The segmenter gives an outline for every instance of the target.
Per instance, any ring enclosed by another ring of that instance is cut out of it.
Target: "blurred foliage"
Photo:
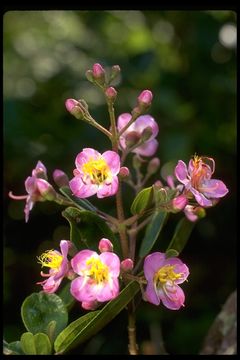
[[[169,162],[174,165],[179,159],[186,161],[195,153],[213,157],[216,161],[216,177],[224,181],[231,192],[217,206],[208,210],[206,218],[200,221],[192,233],[190,241],[180,258],[189,265],[191,273],[189,282],[184,288],[186,292],[186,308],[176,312],[144,303],[138,308],[138,334],[140,349],[144,350],[144,344],[154,337],[153,325],[161,324],[164,343],[168,352],[172,354],[191,354],[198,353],[207,330],[228,296],[236,286],[236,235],[235,231],[236,219],[236,14],[232,11],[11,11],[4,14],[4,60],[3,64],[4,86],[4,202],[5,209],[4,228],[4,276],[5,336],[7,341],[17,340],[24,329],[21,323],[20,306],[25,297],[39,288],[40,268],[36,261],[36,256],[46,249],[58,247],[59,240],[69,238],[69,229],[57,206],[50,203],[38,203],[31,213],[29,223],[25,225],[23,215],[23,202],[9,200],[7,194],[11,190],[16,194],[25,194],[24,181],[39,159],[47,166],[50,182],[54,168],[61,168],[71,177],[76,154],[84,147],[96,147],[100,152],[109,148],[109,141],[96,130],[75,119],[66,111],[64,104],[66,98],[83,98],[88,102],[92,115],[105,126],[109,126],[107,112],[102,94],[85,79],[85,71],[97,62],[108,68],[118,63],[122,70],[121,78],[116,85],[120,94],[115,104],[117,115],[130,111],[136,104],[136,98],[142,89],[151,89],[154,95],[151,113],[158,122],[160,130],[158,155],[162,165]],[[99,334],[77,349],[74,353],[127,354],[127,331],[123,320],[125,316],[124,311]],[[174,230],[172,224],[164,230],[165,238],[156,249],[163,250]],[[109,198],[102,201],[102,206],[109,211],[113,211],[114,199]],[[131,191],[125,186],[126,206],[130,206],[132,199]],[[74,310],[78,317],[83,310],[77,304]],[[169,220],[177,223],[178,215]],[[115,340],[111,333],[119,334]]]

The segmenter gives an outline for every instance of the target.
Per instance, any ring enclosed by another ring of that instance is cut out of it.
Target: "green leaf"
[[[56,327],[53,336],[54,340],[58,334],[66,327],[68,320],[68,314],[65,306],[61,298],[55,294],[47,294],[43,292],[34,293],[27,297],[24,301],[21,308],[21,314],[23,322],[27,330],[35,334],[41,332],[48,334],[49,328],[49,323],[56,320]]]
[[[106,223],[106,221],[104,220],[95,213],[85,210],[80,210],[76,208],[72,207],[68,207],[61,213],[68,221],[70,225],[70,239],[75,245],[78,250],[89,248],[92,250],[98,251],[98,244],[100,239],[104,237],[109,239],[112,243],[114,247],[114,252],[120,254],[120,244],[112,231]]]
[[[3,341],[3,354],[6,355],[24,355],[24,353],[21,346],[21,342],[20,341],[16,341],[9,343],[7,343],[4,339]]]
[[[170,251],[168,250],[172,249],[176,250],[179,254],[182,251],[186,244],[189,238],[195,223],[190,221],[185,217],[178,222],[178,223],[171,241],[166,251]]]
[[[131,212],[133,215],[141,213],[151,205],[153,198],[153,187],[151,186],[140,191],[135,198],[131,206]]]
[[[72,192],[70,188],[66,186],[64,186],[59,189],[62,194],[66,196],[65,197],[72,201],[76,206],[82,210],[82,209],[96,212],[97,208],[93,205],[87,200],[85,199],[81,199],[73,195],[72,196]]]
[[[58,295],[63,301],[67,309],[70,310],[76,301],[76,299],[71,295],[70,290],[71,283],[72,282],[68,281],[67,282],[61,289],[58,294]]]
[[[166,221],[168,216],[167,212],[160,211],[155,213],[152,218],[146,229],[145,235],[142,241],[139,252],[139,256],[142,257],[146,256],[150,251],[154,245]]]
[[[34,335],[31,332],[27,332],[21,335],[21,346],[24,353],[28,355],[47,355],[51,354],[51,344],[49,339],[47,335],[43,333],[38,333]]]
[[[138,282],[132,281],[121,291],[118,297],[113,300],[109,302],[100,310],[88,313],[73,322],[65,329],[60,333],[55,341],[54,345],[55,351],[59,354],[64,353],[74,347],[84,342],[93,336],[105,326],[121,312],[136,294],[140,288]]]

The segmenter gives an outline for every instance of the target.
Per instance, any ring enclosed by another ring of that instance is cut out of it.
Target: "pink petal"
[[[158,141],[156,139],[152,139],[152,140],[146,142],[142,145],[133,150],[133,152],[143,156],[150,156],[154,155],[157,149],[158,145]]]
[[[139,116],[134,123],[134,130],[138,132],[142,133],[145,128],[147,127],[151,127],[152,131],[152,135],[150,139],[152,139],[156,137],[159,131],[159,128],[157,123],[152,116],[148,115],[141,115],[143,116]]]
[[[147,285],[145,294],[146,298],[147,301],[155,305],[159,305],[160,303],[160,299],[157,294],[154,286],[152,280],[151,282],[149,281]]]
[[[69,241],[65,240],[61,240],[60,242],[60,246],[61,252],[63,256],[63,257],[67,257],[68,252],[69,248]]]
[[[165,259],[165,255],[164,253],[156,252],[147,256],[144,261],[144,273],[146,278],[149,282],[153,282],[153,279],[156,272],[163,266]]]
[[[203,207],[207,207],[212,206],[212,201],[208,199],[201,193],[192,187],[190,187],[189,190],[191,191],[195,198],[198,203]]]
[[[31,200],[31,197],[29,196],[26,201],[25,208],[24,207],[25,218],[25,222],[27,223],[29,219],[29,215],[31,210],[32,210],[33,207],[35,202]]]
[[[82,277],[80,276],[75,279],[71,282],[70,291],[73,297],[74,297],[79,301],[88,302],[95,301],[96,299],[96,285],[95,287],[91,285],[91,280],[86,277]]]
[[[178,258],[173,257],[166,260],[164,265],[174,265],[174,267],[173,271],[178,274],[181,273],[182,273],[182,277],[176,280],[175,281],[176,284],[182,283],[186,280],[189,275],[189,270],[187,266]]]
[[[117,122],[117,126],[119,131],[124,127],[128,124],[127,123],[131,120],[132,115],[129,113],[125,113],[121,114],[118,118]]]
[[[75,255],[72,259],[71,261],[71,265],[75,273],[81,275],[83,271],[87,269],[86,261],[91,257],[93,256],[97,258],[98,258],[98,254],[95,252],[91,250],[85,249],[86,250],[82,250]]]
[[[77,156],[75,162],[76,166],[78,170],[81,170],[83,164],[84,164],[90,160],[95,160],[102,156],[101,155],[98,151],[97,151],[91,148],[84,148]]]
[[[97,196],[98,198],[102,198],[115,195],[117,193],[118,189],[118,185],[119,183],[117,175],[116,177],[115,175],[112,179],[111,183],[109,184],[104,183],[99,186],[97,192]]]
[[[171,289],[170,286],[167,290],[165,286],[165,290],[164,292],[161,288],[160,290],[159,293],[159,296],[163,303],[166,308],[173,310],[177,310],[184,306],[185,296],[183,290],[177,285]]]
[[[177,166],[175,168],[175,175],[178,180],[185,185],[187,185],[189,182],[188,178],[187,180],[188,173],[186,164],[181,160],[179,160]]]
[[[35,191],[36,191],[37,186],[36,185],[36,179],[35,177],[31,177],[29,176],[25,181],[25,186],[27,193],[31,194]]]
[[[103,153],[102,156],[105,160],[109,167],[113,176],[118,174],[120,169],[120,158],[118,154],[116,152],[112,151],[107,151]]]
[[[76,176],[69,182],[69,186],[72,191],[74,195],[80,198],[86,198],[96,194],[98,190],[98,185],[89,183],[90,184],[84,184],[82,180],[81,176]]]
[[[43,291],[47,293],[52,293],[56,292],[61,283],[62,279],[62,278],[57,280],[57,282],[53,277],[49,277],[48,279],[43,281],[42,283]]]
[[[109,252],[103,252],[99,257],[104,264],[107,265],[108,269],[109,269],[109,273],[111,276],[112,277],[118,277],[120,272],[120,261],[118,257],[115,253]]]
[[[198,189],[206,196],[210,198],[220,198],[224,196],[228,193],[228,190],[224,183],[222,181],[214,179],[210,179],[212,180],[205,180]]]
[[[98,292],[96,297],[97,301],[102,302],[108,301],[114,299],[119,293],[119,283],[117,278],[112,278],[114,279],[110,279],[106,284],[102,285],[102,286]]]

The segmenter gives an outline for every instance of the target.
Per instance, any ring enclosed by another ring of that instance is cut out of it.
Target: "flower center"
[[[90,265],[91,266],[89,270],[87,271],[87,275],[90,276],[98,285],[100,282],[104,282],[108,280],[109,272],[108,267],[100,260],[96,258],[92,257],[86,261],[86,265],[88,266]]]
[[[89,176],[91,180],[94,184],[99,184],[105,181],[109,175],[110,174],[110,170],[108,165],[104,159],[102,158],[97,159],[99,160],[94,160],[90,159],[87,163],[83,164],[82,169],[85,175]]]
[[[176,273],[174,270],[175,265],[165,265],[156,272],[154,276],[154,283],[156,283],[156,285],[163,285],[168,281],[174,283],[174,281],[182,277],[182,273]]]
[[[64,257],[60,255],[53,250],[48,250],[38,257],[39,262],[42,266],[43,267],[48,267],[54,269],[58,269],[61,265],[63,258]]]

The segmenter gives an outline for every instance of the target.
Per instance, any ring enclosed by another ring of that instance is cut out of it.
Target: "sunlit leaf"
[[[140,191],[135,198],[131,206],[131,212],[133,215],[142,213],[145,210],[151,205],[153,197],[153,187],[151,186]]]
[[[146,256],[150,251],[154,245],[157,240],[160,233],[165,223],[168,216],[167,212],[160,211],[155,213],[152,218],[146,229],[145,235],[142,241],[139,252],[139,256],[142,257]]]
[[[41,332],[47,334],[49,329],[48,328],[50,321],[56,321],[55,334],[54,332],[53,339],[66,327],[68,320],[68,314],[65,306],[61,298],[55,294],[47,294],[43,292],[33,293],[25,299],[22,305],[21,310],[21,314],[23,322],[27,330],[35,334]]]
[[[49,339],[47,335],[43,333],[38,333],[34,335],[30,332],[27,332],[22,334],[21,339],[21,345],[23,352],[27,355],[47,355],[51,354],[51,344]]]
[[[136,294],[140,288],[137,282],[131,282],[123,289],[117,298],[109,302],[100,310],[88,313],[73,322],[65,329],[60,333],[55,341],[54,346],[56,353],[60,354],[64,353],[74,347],[84,342],[93,336],[105,326],[121,312]]]

